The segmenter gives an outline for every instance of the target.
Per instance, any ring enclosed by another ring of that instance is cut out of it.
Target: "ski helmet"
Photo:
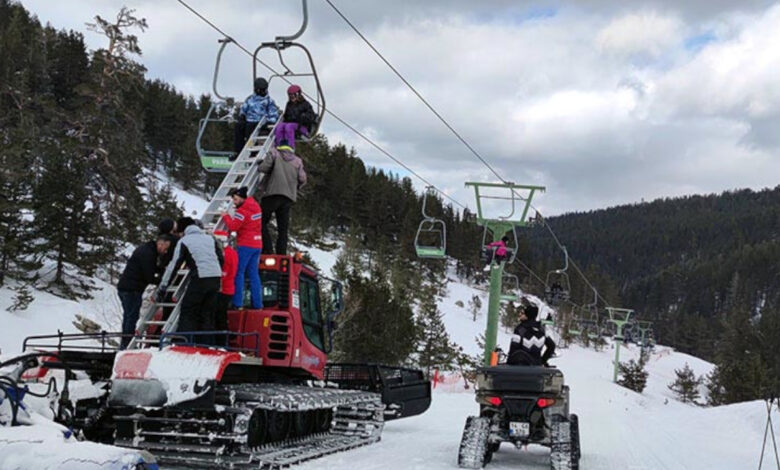
[[[267,80],[261,77],[257,77],[254,82],[254,89],[255,93],[261,96],[266,96],[268,88],[268,84]]]
[[[300,94],[301,92],[301,87],[297,85],[290,85],[292,86],[288,87],[287,94],[290,95]]]

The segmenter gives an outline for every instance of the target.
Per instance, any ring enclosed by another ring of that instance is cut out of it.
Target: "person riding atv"
[[[580,454],[578,416],[569,412],[569,387],[565,385],[563,373],[546,362],[554,355],[555,342],[545,334],[544,327],[537,321],[538,307],[531,304],[526,306],[520,316],[520,324],[515,328],[506,362],[477,369],[476,380],[477,385],[476,400],[479,405],[479,415],[467,418],[460,445],[458,457],[458,467],[476,469],[490,462],[494,453],[498,451],[504,441],[518,448],[531,444],[541,445],[550,448],[550,462],[552,470],[578,470]]]
[[[554,355],[556,344],[546,333],[544,326],[537,320],[539,309],[535,304],[527,304],[520,312],[519,316],[520,322],[514,330],[506,363],[510,365],[519,365],[536,366],[541,365],[548,366],[548,360]]]

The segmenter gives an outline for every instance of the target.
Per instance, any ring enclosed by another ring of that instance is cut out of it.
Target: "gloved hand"
[[[160,303],[164,301],[166,292],[167,290],[167,286],[163,285],[161,285],[157,290],[155,294],[155,302]]]

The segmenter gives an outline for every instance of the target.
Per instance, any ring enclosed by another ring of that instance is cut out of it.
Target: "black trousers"
[[[220,287],[220,278],[214,277],[212,278],[195,278],[190,281],[182,300],[178,331],[187,332],[215,331],[215,313]],[[214,334],[192,336],[193,342],[198,344],[215,345]]]
[[[294,202],[285,196],[279,195],[272,195],[261,198],[261,206],[263,214],[262,234],[263,242],[263,254],[273,254],[286,255],[287,251],[289,222],[291,208]],[[275,214],[277,226],[277,237],[274,253],[271,233],[269,225],[271,213]]]
[[[234,151],[236,155],[233,159],[237,158],[238,154],[240,153],[249,137],[256,126],[257,122],[246,121],[244,120],[240,120],[236,122],[234,130]]]
[[[216,331],[228,331],[227,312],[230,307],[232,307],[232,303],[233,295],[219,293],[217,301],[217,307],[215,311],[214,325]],[[217,346],[229,346],[228,342],[230,338],[226,335],[215,335],[215,342]]]

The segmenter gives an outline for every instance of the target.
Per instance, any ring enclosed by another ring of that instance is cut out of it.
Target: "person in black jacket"
[[[156,240],[147,242],[137,247],[133,252],[124,269],[117,286],[118,295],[123,309],[122,336],[121,349],[125,348],[130,340],[138,320],[144,289],[151,284],[158,284],[161,272],[158,263],[158,257],[164,256],[170,248],[171,242],[167,235],[161,233]]]
[[[520,322],[515,329],[512,338],[507,360],[507,364],[516,365],[543,365],[547,366],[547,362],[553,355],[555,351],[555,343],[551,338],[547,336],[543,325],[537,320],[538,312],[538,307],[532,304],[528,304],[520,313]]]
[[[310,103],[304,98],[300,86],[296,85],[291,85],[288,89],[288,96],[289,100],[286,105],[282,121],[275,127],[275,145],[279,146],[283,140],[287,141],[289,146],[294,150],[296,132],[307,136],[314,127],[317,117]]]

